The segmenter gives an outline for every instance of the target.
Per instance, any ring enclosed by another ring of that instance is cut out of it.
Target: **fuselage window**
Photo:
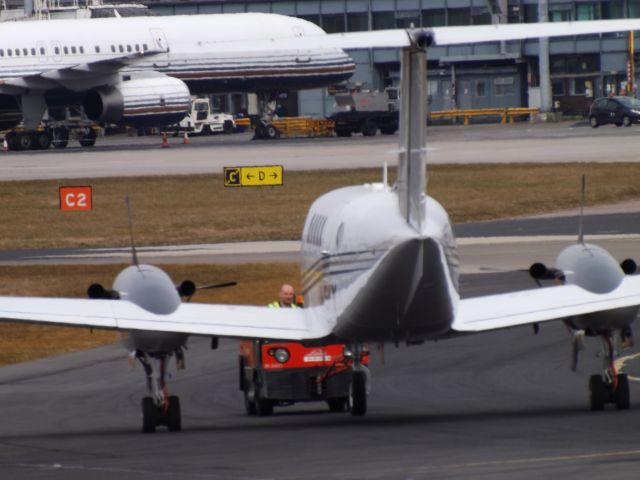
[[[111,50],[114,54],[116,51],[115,45],[111,45]]]
[[[20,51],[19,49],[15,49],[14,52],[16,56],[20,56]]]
[[[0,57],[4,57],[4,49],[0,49]]]
[[[127,52],[132,52],[132,47],[131,45],[128,45],[126,46]]]
[[[119,45],[119,52],[122,53],[124,52],[124,48],[123,45]]]
[[[44,47],[40,47],[40,55],[45,55],[46,53],[45,49]]]
[[[76,47],[74,46],[71,47],[71,52],[72,54],[76,54]]]
[[[12,56],[12,51],[11,49],[7,49],[7,54],[8,56]]]
[[[145,42],[145,44],[143,44],[143,51],[147,51],[148,50],[148,46]]]
[[[64,46],[63,49],[63,51],[65,55],[69,53],[69,50],[67,46]]]
[[[139,44],[136,44],[135,46],[135,50],[136,52],[140,52],[140,49]]]
[[[61,54],[60,53],[60,49],[57,45],[54,49],[54,53],[57,55]]]
[[[36,54],[36,50],[35,48],[31,48],[31,55],[35,56]]]
[[[81,46],[79,48],[79,53],[84,54],[84,48],[85,47]]]
[[[22,52],[24,56],[28,56],[29,52],[27,48],[23,48]]]
[[[100,48],[99,46],[95,46],[94,49],[95,49],[95,53],[100,53]]]

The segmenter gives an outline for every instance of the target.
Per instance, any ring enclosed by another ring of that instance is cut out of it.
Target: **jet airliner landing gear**
[[[616,408],[620,410],[624,410],[629,409],[630,405],[629,385],[627,375],[617,373],[615,362],[615,346],[613,336],[609,333],[601,334],[604,350],[604,375],[592,375],[589,382],[590,400],[590,406],[592,411],[603,410],[605,405],[609,403],[615,404]]]
[[[273,119],[276,113],[278,92],[257,92],[259,118],[255,125],[254,139],[276,139],[280,137],[280,133],[273,124]]]
[[[181,414],[179,398],[176,396],[169,396],[165,380],[167,361],[171,355],[169,354],[147,354],[144,352],[136,351],[135,356],[141,363],[145,371],[147,378],[147,387],[149,392],[152,396],[144,397],[142,401],[143,429],[143,433],[154,433],[157,426],[166,426],[170,432],[177,432],[181,430]],[[157,364],[157,376],[154,376],[152,362]],[[176,353],[178,360],[182,357],[182,351]]]

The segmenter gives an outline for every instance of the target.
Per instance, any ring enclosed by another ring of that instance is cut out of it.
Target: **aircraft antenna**
[[[132,260],[133,264],[137,267],[139,266],[138,258],[135,243],[133,229],[132,213],[129,196],[127,195],[125,198],[125,203],[127,207],[129,228],[132,253]]]
[[[584,233],[583,229],[584,219],[584,207],[586,195],[586,177],[583,173],[582,177],[581,194],[579,221],[578,243],[584,244]]]

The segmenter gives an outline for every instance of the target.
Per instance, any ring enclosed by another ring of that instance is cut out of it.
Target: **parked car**
[[[631,126],[632,123],[640,123],[640,100],[633,97],[619,96],[605,97],[596,99],[591,106],[589,114],[589,120],[591,127],[596,128],[601,125],[613,123],[617,126]]]

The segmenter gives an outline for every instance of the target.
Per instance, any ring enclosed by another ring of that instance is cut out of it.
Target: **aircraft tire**
[[[181,411],[179,397],[175,396],[169,396],[169,406],[166,415],[167,427],[170,432],[177,432],[181,431]]]
[[[616,407],[619,410],[625,410],[629,409],[630,405],[629,382],[626,374],[617,374],[617,388],[614,394]]]
[[[592,375],[589,382],[590,402],[590,409],[593,411],[599,411],[603,410],[607,399],[607,388],[603,380],[601,375]]]
[[[376,136],[378,128],[376,124],[373,120],[366,120],[364,123],[362,128],[362,132],[363,136]]]
[[[82,136],[79,140],[79,144],[83,147],[92,147],[95,145],[96,139],[96,134],[94,130],[93,129],[89,129],[87,133]]]
[[[365,371],[355,371],[352,376],[352,380],[348,400],[349,409],[352,416],[363,416],[366,414],[367,406],[366,379]]]
[[[156,405],[151,397],[144,397],[142,401],[143,425],[143,433],[154,433],[156,429],[157,420],[158,414]]]
[[[256,414],[259,416],[270,416],[273,414],[274,406],[272,401],[268,399],[261,398],[258,392],[256,391],[255,399],[254,402],[256,410]]]
[[[335,132],[338,137],[351,137],[352,133],[352,131],[348,129],[336,129]]]

